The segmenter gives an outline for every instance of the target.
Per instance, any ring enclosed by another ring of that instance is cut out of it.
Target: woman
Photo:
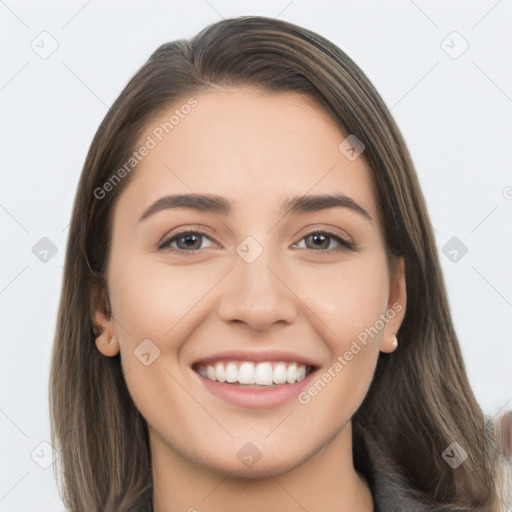
[[[450,314],[430,221],[414,168],[402,136],[380,96],[356,64],[336,46],[315,33],[286,22],[262,17],[243,17],[212,24],[190,41],[177,41],[160,46],[127,85],[105,117],[91,145],[80,180],[71,222],[50,382],[52,437],[61,457],[64,505],[71,511],[281,510],[394,511],[452,510],[493,511],[505,510],[505,464],[495,447],[492,421],[484,416],[470,387]]]

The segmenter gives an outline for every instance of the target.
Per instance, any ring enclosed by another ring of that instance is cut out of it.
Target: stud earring
[[[398,345],[398,341],[396,335],[394,335],[393,338],[392,342],[393,346],[393,349],[396,349]]]

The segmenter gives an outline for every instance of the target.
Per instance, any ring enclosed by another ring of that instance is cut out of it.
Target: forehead
[[[186,97],[159,114],[147,125],[138,142],[136,149],[149,141],[152,148],[138,163],[131,182],[123,194],[122,201],[139,210],[167,193],[211,193],[233,199],[236,211],[245,206],[261,211],[265,208],[278,208],[287,197],[312,193],[341,193],[355,198],[376,219],[376,204],[373,196],[369,169],[363,156],[351,161],[339,147],[347,136],[327,113],[309,97],[295,93],[269,93],[247,88],[210,91],[194,95],[192,100]]]

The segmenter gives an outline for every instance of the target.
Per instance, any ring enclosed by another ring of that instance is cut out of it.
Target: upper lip
[[[321,365],[313,360],[313,359],[291,352],[279,350],[251,351],[239,351],[231,351],[219,352],[209,356],[198,358],[192,362],[192,366],[211,364],[221,361],[235,361],[233,360],[258,362],[265,361],[272,361],[295,362],[311,367],[315,369]]]

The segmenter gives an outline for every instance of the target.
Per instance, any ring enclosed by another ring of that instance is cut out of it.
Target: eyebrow
[[[162,197],[149,206],[140,217],[138,222],[141,222],[150,216],[162,210],[187,208],[202,212],[207,212],[223,216],[232,216],[234,211],[233,204],[224,197],[211,194],[177,194]],[[341,194],[322,194],[320,195],[307,195],[290,197],[283,202],[280,209],[280,214],[283,216],[290,214],[298,214],[314,212],[332,208],[341,208],[348,209],[360,215],[373,224],[373,220],[369,213],[351,197]]]

